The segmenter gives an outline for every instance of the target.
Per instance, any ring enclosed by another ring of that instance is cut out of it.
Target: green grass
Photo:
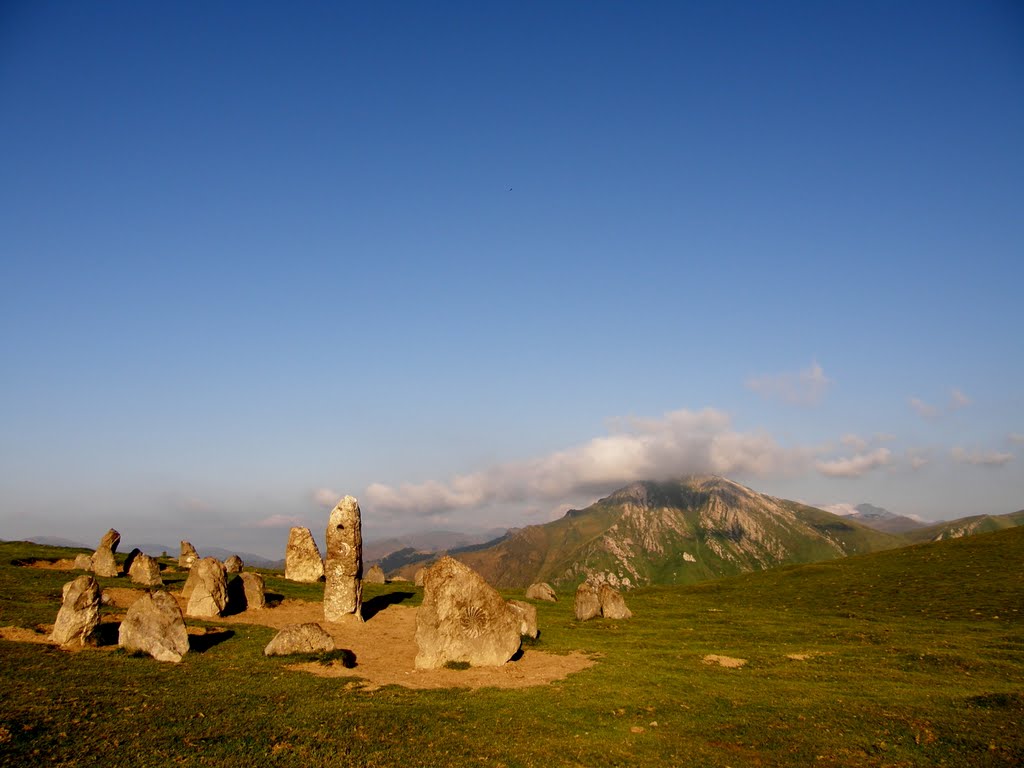
[[[598,655],[596,666],[549,686],[514,690],[411,690],[393,686],[366,692],[348,678],[320,678],[288,671],[288,660],[261,656],[273,629],[232,623],[233,636],[172,666],[115,652],[67,654],[51,647],[0,641],[0,678],[5,682],[0,711],[0,765],[433,766],[659,765],[682,766],[1019,766],[1024,762],[1024,528],[813,565],[789,567],[686,587],[653,587],[628,594],[633,620],[575,622],[570,597],[537,605],[542,636],[525,651],[584,651]],[[8,565],[21,556],[53,556],[50,548],[0,543],[0,625],[52,623],[67,574]],[[266,572],[269,592],[318,600],[322,586],[292,584]],[[423,593],[407,584],[367,585],[365,597],[383,607],[392,592]],[[747,659],[745,667],[733,670],[701,662],[708,653]],[[786,654],[811,654],[800,662]]]

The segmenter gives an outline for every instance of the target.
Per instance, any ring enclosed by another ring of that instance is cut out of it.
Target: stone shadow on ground
[[[402,591],[398,591],[376,596],[362,603],[362,616],[365,621],[369,620],[379,612],[392,605],[398,604],[413,597],[415,593]]]
[[[196,653],[202,653],[232,637],[236,634],[234,630],[217,630],[213,631],[209,631],[203,634],[189,634],[189,651]]]
[[[98,646],[110,646],[119,644],[119,635],[120,621],[114,621],[99,623],[93,632],[92,638]]]

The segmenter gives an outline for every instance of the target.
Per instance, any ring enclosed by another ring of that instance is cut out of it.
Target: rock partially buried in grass
[[[144,553],[139,553],[133,560],[128,570],[128,575],[132,582],[143,586],[154,587],[163,585],[158,562],[150,556]]]
[[[518,600],[509,600],[508,603],[511,608],[516,611],[519,616],[520,622],[520,635],[535,639],[538,637],[539,633],[537,622],[537,610],[535,606]]]
[[[533,583],[526,589],[525,598],[552,602],[557,602],[557,595],[549,583]]]
[[[318,623],[305,623],[288,625],[279,631],[264,650],[264,656],[270,656],[323,653],[334,651],[336,646],[333,639]]]
[[[386,580],[385,574],[380,565],[374,565],[367,571],[363,578],[364,583],[385,584]]]
[[[309,529],[304,527],[291,527],[286,549],[285,568],[284,577],[289,580],[304,583],[314,583],[324,578],[324,564],[314,539]]]
[[[520,649],[520,614],[508,605],[498,592],[469,567],[449,557],[443,557],[427,571],[424,578],[424,600],[416,615],[416,640],[418,651],[415,661],[416,669],[432,669],[444,666],[448,662],[466,662],[473,666],[498,666],[508,661]]]
[[[606,583],[600,585],[598,592],[601,608],[601,613],[604,618],[615,619],[629,619],[633,615],[626,605],[622,594]]]
[[[194,617],[216,617],[222,615],[227,603],[226,574],[224,566],[220,561],[212,557],[208,557],[200,560],[195,564],[186,583],[187,587],[189,581],[193,582],[186,609],[186,615]]]
[[[99,623],[100,589],[96,579],[90,575],[83,575],[64,585],[62,605],[57,615],[50,639],[62,645],[83,645],[88,642]]]
[[[178,663],[189,650],[189,640],[181,611],[176,600],[166,592],[160,591],[142,596],[131,605],[119,628],[118,643],[125,651],[146,653],[159,661]]]
[[[361,620],[362,592],[362,559],[361,514],[357,499],[346,495],[332,510],[326,532],[326,557],[324,565],[325,581],[323,608],[325,620],[333,622],[341,621],[352,615]]]
[[[717,665],[728,668],[742,668],[748,661],[743,659],[713,654],[710,654],[703,657],[702,662],[709,665]]]
[[[577,589],[574,602],[574,610],[576,619],[580,621],[586,621],[601,616],[601,604],[598,588],[593,584],[589,582],[583,582]]]
[[[116,577],[121,575],[121,571],[116,562],[114,554],[120,541],[120,534],[112,527],[101,539],[97,548],[92,557],[93,572],[98,576],[107,577]]]

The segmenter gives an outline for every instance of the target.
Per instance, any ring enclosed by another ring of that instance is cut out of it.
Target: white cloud
[[[795,373],[768,374],[750,378],[746,383],[747,388],[767,398],[779,400],[790,404],[807,406],[818,404],[833,381],[826,376],[821,366],[813,361],[810,367]]]
[[[938,411],[934,406],[928,404],[916,397],[911,397],[908,401],[911,408],[924,418],[931,419],[937,415]]]
[[[858,477],[874,469],[889,464],[891,453],[887,448],[880,448],[870,453],[859,453],[849,457],[817,462],[816,467],[822,474],[832,477]]]
[[[570,496],[605,493],[633,481],[671,477],[694,473],[735,474],[740,473],[765,474],[792,470],[806,465],[811,457],[808,449],[786,449],[764,432],[738,432],[732,429],[729,414],[710,408],[699,411],[681,410],[668,413],[659,419],[618,419],[615,432],[539,458],[498,464],[474,473],[456,476],[445,482],[432,481],[394,486],[374,482],[364,490],[365,507],[380,511],[428,515],[450,510],[477,508],[493,504],[535,501],[563,501]]]
[[[868,441],[855,434],[845,434],[840,440],[841,443],[852,450],[858,452],[864,451],[868,445]]]
[[[836,503],[828,505],[819,506],[819,508],[837,515],[846,516],[853,515],[857,513],[855,505],[848,503]]]
[[[313,491],[311,495],[314,503],[321,507],[328,508],[333,508],[344,495],[330,488],[318,488]]]
[[[306,522],[301,517],[276,514],[250,524],[252,527],[261,528],[282,528],[296,526],[305,526]]]
[[[972,403],[972,400],[959,389],[953,388],[951,392],[948,408],[948,410],[953,411],[966,407]]]
[[[916,471],[921,469],[929,463],[929,459],[916,455],[910,455],[908,460],[912,470]]]
[[[960,447],[955,447],[950,452],[953,459],[960,463],[982,466],[995,467],[1002,466],[1013,460],[1014,456],[1010,453],[993,451],[982,451],[978,450],[968,451]]]

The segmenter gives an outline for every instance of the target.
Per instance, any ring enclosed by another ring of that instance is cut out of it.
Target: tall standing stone
[[[176,600],[166,592],[160,591],[155,593],[143,595],[130,606],[119,628],[118,638],[120,646],[130,652],[145,652],[160,661],[179,662],[189,649],[189,640],[181,611]]]
[[[314,539],[309,529],[304,527],[291,527],[286,550],[285,567],[285,578],[296,582],[313,583],[319,581],[324,577],[324,563]]]
[[[326,557],[324,567],[326,580],[323,605],[325,621],[339,621],[350,615],[354,615],[361,620],[362,586],[362,561],[361,514],[357,499],[346,495],[332,510],[326,532]]]
[[[194,564],[198,561],[199,557],[197,551],[190,542],[183,540],[180,543],[180,552],[178,560],[178,568],[191,569]]]
[[[62,645],[75,644],[85,644],[99,623],[100,591],[97,581],[90,575],[82,575],[64,585],[62,605],[57,615],[50,639]]]
[[[226,573],[223,563],[211,556],[198,561],[193,568],[194,583],[186,608],[186,615],[194,617],[216,617],[222,615],[227,605],[227,594]]]
[[[601,604],[598,587],[591,583],[586,581],[578,586],[575,596],[574,607],[575,616],[577,620],[584,621],[601,616]]]
[[[98,576],[107,577],[118,577],[121,572],[116,562],[114,554],[121,538],[119,533],[114,529],[110,529],[101,539],[92,559],[94,573]]]
[[[601,583],[599,590],[599,598],[601,606],[601,612],[604,618],[613,619],[628,619],[632,617],[632,613],[626,605],[623,595],[606,583]]]
[[[130,566],[127,571],[128,575],[132,582],[138,584],[149,587],[162,586],[163,583],[160,575],[159,564],[154,558],[144,553],[140,552],[132,561]]]

